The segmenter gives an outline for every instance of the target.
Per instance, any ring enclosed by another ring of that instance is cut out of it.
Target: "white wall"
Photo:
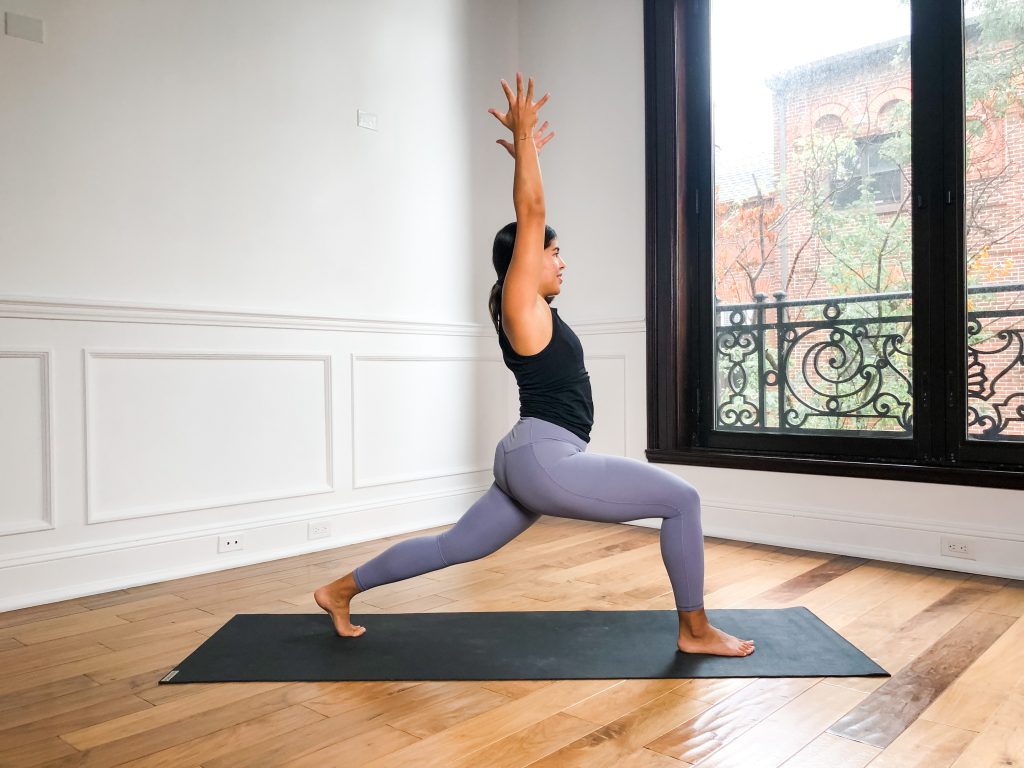
[[[337,316],[458,322],[486,320],[484,295],[494,277],[489,262],[490,237],[511,215],[511,159],[487,140],[501,127],[485,109],[501,95],[498,78],[514,73],[518,25],[515,3],[445,0],[417,3],[404,0],[221,0],[217,2],[106,0],[78,4],[51,0],[5,0],[2,10],[44,19],[45,44],[0,35],[0,137],[5,169],[0,178],[2,294]],[[378,132],[356,127],[357,108],[378,114]]]
[[[550,222],[559,232],[568,275],[557,304],[585,344],[597,419],[588,450],[643,458],[646,437],[643,53],[642,0],[432,0],[428,2],[171,2],[8,0],[1,9],[45,20],[44,45],[0,35],[0,404],[0,611],[452,523],[490,484],[494,444],[517,417],[515,381],[503,366],[486,310],[492,234],[511,218],[512,160],[494,142],[504,130],[485,109],[504,103],[498,81],[522,69],[553,95],[541,112],[558,134],[541,154]],[[704,498],[704,533],[1024,578],[1024,494],[1015,491],[664,465],[695,484]],[[939,559],[938,536],[947,531],[976,536],[977,562]],[[217,534],[243,532],[245,550],[218,555]],[[379,132],[355,127],[356,108],[378,113]],[[330,522],[331,538],[307,540],[308,521]]]

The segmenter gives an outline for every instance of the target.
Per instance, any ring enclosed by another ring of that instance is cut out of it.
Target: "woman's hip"
[[[651,511],[651,516],[667,516],[686,508],[699,508],[699,497],[691,484],[665,469],[633,458],[584,452],[579,446],[582,441],[574,436],[576,443],[561,439],[557,430],[568,431],[547,422],[524,424],[522,419],[497,446],[495,458],[495,480],[502,490],[528,507],[540,511],[553,507],[602,504],[618,507],[645,507]]]
[[[568,443],[573,446],[579,451],[586,451],[587,442],[566,428],[552,422],[536,417],[526,417],[520,419],[502,439],[499,444],[507,454],[518,448],[542,440],[556,440]]]

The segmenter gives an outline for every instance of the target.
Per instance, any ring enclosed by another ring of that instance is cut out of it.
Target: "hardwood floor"
[[[888,669],[892,678],[729,678],[725,679],[181,684],[158,686],[158,680],[236,613],[319,613],[311,592],[397,541],[429,533],[419,532],[324,552],[0,614],[0,766],[337,766],[474,768],[557,767],[679,768],[690,767],[874,768],[1024,766],[1024,582],[731,541],[706,538],[706,604],[707,608],[805,606]],[[494,555],[365,592],[354,599],[352,613],[674,608],[669,581],[661,561],[657,529],[544,518]]]

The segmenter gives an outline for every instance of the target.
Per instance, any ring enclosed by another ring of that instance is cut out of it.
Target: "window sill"
[[[852,460],[802,455],[770,455],[721,450],[692,449],[645,449],[645,455],[649,462],[664,464],[682,464],[752,470],[842,476],[997,488],[1024,489],[1024,472],[1018,469],[944,464],[912,464],[896,462]]]

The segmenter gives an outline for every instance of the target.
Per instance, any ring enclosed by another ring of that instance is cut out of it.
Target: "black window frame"
[[[724,432],[710,428],[714,408],[713,297],[712,239],[713,235],[710,66],[710,0],[644,0],[647,234],[647,346],[648,460],[653,462],[1024,489],[1024,442],[968,441],[966,433],[966,325],[963,225],[964,184],[963,13],[961,0],[913,0],[911,9],[912,133],[912,258],[914,353],[913,371],[914,425],[912,437]]]

